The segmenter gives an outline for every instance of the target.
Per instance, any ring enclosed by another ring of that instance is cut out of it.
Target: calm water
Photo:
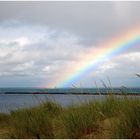
[[[2,88],[1,90],[0,88],[0,112],[10,112],[8,111],[13,110],[21,108],[25,108],[35,106],[39,104],[43,101],[50,100],[54,101],[62,105],[63,106],[67,106],[73,103],[79,103],[91,100],[101,100],[105,98],[107,96],[103,95],[82,95],[64,94],[60,94],[61,92],[57,90],[59,94],[24,94],[20,94],[24,91],[28,92],[30,91],[31,93],[34,92],[42,90],[42,91],[46,91],[46,89],[11,89],[10,88],[6,89]],[[5,94],[3,93],[8,92],[10,91],[18,91],[18,94]],[[137,89],[133,89],[135,92],[136,93],[140,93],[140,89],[136,88]],[[94,93],[96,93],[96,90],[95,89],[91,91]],[[135,96],[135,98],[140,98],[140,96]],[[80,90],[82,94],[82,91],[84,89],[77,89]],[[67,91],[69,94],[70,92],[69,90],[69,92]],[[66,91],[66,89],[64,90]],[[132,88],[131,90],[132,92]],[[89,89],[88,90],[89,92]]]
[[[119,93],[123,92],[130,93],[140,93],[140,88],[131,88],[121,87],[119,88],[112,88],[114,89],[106,88],[98,88],[100,89],[94,88],[56,88],[52,89],[38,88],[0,88],[0,93],[14,92],[19,93],[19,94],[24,92],[25,94],[26,92],[33,93],[40,92],[45,93],[43,92],[53,93],[57,93],[59,94],[64,93],[68,94],[66,93],[92,93],[90,94],[99,93],[108,93],[109,89],[110,90],[112,91],[112,89],[114,93]]]
[[[4,95],[0,95],[0,112],[9,112],[11,110],[15,110],[15,109],[28,107],[35,106],[42,102],[42,101],[46,101],[46,100],[50,101],[51,100],[56,102],[62,105],[62,106],[66,106],[71,104],[74,103],[78,103],[85,102],[85,101],[97,99],[100,100],[105,97],[98,95],[66,95],[62,94],[56,95],[58,94],[49,95],[51,94],[47,95],[39,94],[40,95],[24,94],[14,94],[8,95],[10,94]]]

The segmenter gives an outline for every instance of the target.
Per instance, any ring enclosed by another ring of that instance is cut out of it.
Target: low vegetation
[[[0,138],[81,138],[79,139],[86,138],[86,139],[91,138],[140,138],[140,100],[137,98],[130,98],[124,95],[121,99],[116,96],[108,95],[105,100],[99,101],[90,101],[85,103],[72,105],[66,108],[62,107],[55,103],[51,102],[41,103],[38,107],[34,107],[29,109],[20,109],[15,111],[11,111],[10,114],[0,114]]]

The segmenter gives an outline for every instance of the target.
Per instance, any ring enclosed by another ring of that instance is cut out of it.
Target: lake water
[[[128,93],[140,93],[140,88],[131,88],[121,87],[119,88],[111,88],[113,89],[107,88],[55,88],[51,89],[47,88],[0,88],[0,93],[19,93],[17,94],[24,93],[37,93],[39,92],[44,93],[48,92],[46,93],[55,93],[59,94],[64,93],[66,94],[71,93],[88,93],[92,94],[99,93],[108,93],[108,91],[113,91],[115,93],[119,93],[123,92]]]
[[[6,95],[2,94],[4,95],[0,95],[0,112],[10,112],[10,110],[13,110],[21,108],[26,108],[38,105],[39,104],[44,101],[55,101],[57,103],[61,104],[63,106],[67,106],[74,103],[75,104],[84,102],[92,100],[102,100],[106,98],[106,95],[68,95],[62,94],[56,95],[58,94],[49,95],[39,94],[41,95],[23,94],[16,94]],[[140,98],[140,96],[133,96],[136,98]],[[121,97],[120,95],[119,97]]]
[[[39,104],[44,101],[53,101],[57,103],[62,105],[63,106],[67,106],[74,103],[78,103],[85,102],[91,100],[103,100],[101,99],[106,98],[102,95],[73,95],[57,94],[51,94],[53,95],[47,94],[49,95],[41,94],[37,95],[29,94],[10,94],[12,95],[7,94],[4,94],[0,95],[0,112],[9,112],[10,110],[14,110],[16,109],[30,107],[35,106]]]
[[[23,90],[25,93],[25,89],[5,89],[1,88],[3,89],[0,89],[0,112],[10,112],[10,110],[13,110],[21,108],[26,108],[38,105],[39,104],[44,101],[50,101],[50,100],[60,104],[63,106],[67,106],[71,104],[75,104],[85,102],[91,100],[101,100],[105,99],[106,95],[94,95],[95,92],[94,91],[93,95],[84,95],[64,94],[60,94],[62,92],[58,92],[59,94],[22,94]],[[18,91],[18,94],[3,94],[10,91]],[[140,89],[136,88],[133,92],[135,91],[135,93],[140,93]],[[30,90],[31,93],[37,91],[37,92],[40,91],[40,89],[37,90],[35,89]],[[132,97],[139,98],[140,98],[140,96],[134,96]],[[26,92],[29,92],[29,88],[28,91],[26,88]],[[46,91],[46,89],[41,89],[41,90]],[[79,89],[77,89],[81,91],[83,90]],[[56,90],[55,92],[58,90],[54,89]],[[133,96],[128,96],[131,97]],[[95,89],[93,90],[95,91]],[[121,97],[120,95],[119,97]],[[132,89],[131,90],[132,92]]]

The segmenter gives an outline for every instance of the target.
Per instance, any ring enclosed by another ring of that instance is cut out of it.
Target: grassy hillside
[[[74,104],[66,108],[64,108],[57,104],[52,102],[46,102],[41,104],[37,107],[32,108],[28,109],[20,109],[16,111],[11,111],[10,114],[0,114],[0,138],[140,138],[140,99],[131,99],[126,96],[120,99],[112,95],[108,95],[105,100],[101,101],[91,101],[84,103],[78,105]]]

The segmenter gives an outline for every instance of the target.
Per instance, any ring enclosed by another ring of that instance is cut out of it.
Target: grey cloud
[[[2,40],[0,44],[0,68],[1,66],[0,72],[0,76],[24,76],[41,77],[47,74],[48,75],[52,75],[56,72],[59,71],[59,67],[62,67],[72,61],[75,61],[75,58],[86,50],[86,48],[81,45],[78,44],[78,38],[75,36],[71,34],[64,32],[60,32],[47,30],[43,36],[36,42],[34,42],[31,38],[31,36],[25,33],[24,34],[30,42],[29,44],[26,44],[22,47],[20,42],[13,41],[16,39],[7,38],[6,37],[4,41]],[[22,26],[21,28],[16,29],[12,29],[12,31],[19,32],[23,30]],[[46,71],[43,71],[46,66],[50,66],[50,70]],[[24,29],[28,30],[28,28],[31,29],[28,26]],[[34,33],[37,34],[36,30]],[[11,32],[10,30],[9,33]]]
[[[103,2],[89,1],[91,2],[47,2],[43,1],[45,2],[0,2],[0,18],[1,22],[6,22],[13,21],[13,25],[17,21],[18,24],[18,21],[23,22],[23,26],[25,24],[34,24],[47,26],[61,30],[68,30],[69,32],[73,32],[79,36],[81,36],[83,40],[81,40],[81,42],[87,44],[91,44],[98,43],[100,39],[103,40],[111,35],[121,31],[122,29],[127,28],[130,26],[133,26],[140,23],[140,19],[139,15],[140,9],[139,10],[140,3],[139,1],[131,2],[121,2],[117,1]]]
[[[135,74],[140,72],[140,65],[138,65],[140,60],[140,53],[138,52],[131,52],[127,54],[122,54],[118,56],[113,60],[113,59],[108,62],[103,64],[104,65],[99,66],[98,70],[96,72],[97,75],[104,75],[108,76],[107,75],[115,79],[116,77],[116,79],[120,78],[118,79],[132,78],[136,75]]]
[[[111,81],[111,85],[114,87],[126,86],[131,87],[139,87],[139,81],[140,79],[136,77],[136,73],[140,73],[140,64],[139,66],[140,58],[140,52],[128,52],[130,53],[118,55],[115,59],[112,59],[105,62],[100,65],[97,66],[96,69],[85,75],[80,79],[81,80],[74,83],[74,84],[79,86],[80,88],[80,83],[89,87],[96,87],[95,83],[96,81],[97,86],[102,87],[103,87],[103,85],[101,81],[102,80],[104,81],[106,85],[110,86],[109,80]]]
[[[140,11],[140,2],[121,2],[117,1],[103,2],[89,1],[91,2],[52,2],[48,1],[42,2],[1,2],[0,3],[0,86],[4,86],[8,85],[15,86],[13,85],[21,86],[23,82],[25,86],[34,86],[43,85],[44,80],[46,83],[52,82],[60,76],[61,78],[62,69],[69,69],[81,59],[85,54],[89,47],[98,47],[99,44],[104,42],[107,38],[111,38],[117,34],[120,34],[120,31],[126,30],[140,23],[140,19],[139,15]],[[83,76],[82,80],[88,83],[94,83],[91,76],[94,76],[94,80],[104,79],[109,73],[113,79],[113,84],[117,85],[131,81],[128,85],[138,85],[137,80],[133,80],[133,74],[140,71],[140,67],[138,66],[139,58],[136,54],[140,51],[139,42],[138,45],[126,50],[120,54],[123,56],[117,55],[116,59],[111,60],[105,64],[101,64],[99,68],[94,71],[96,76],[89,73],[85,76]],[[30,42],[26,44],[21,38],[25,38]],[[118,81],[122,79],[122,83]]]

